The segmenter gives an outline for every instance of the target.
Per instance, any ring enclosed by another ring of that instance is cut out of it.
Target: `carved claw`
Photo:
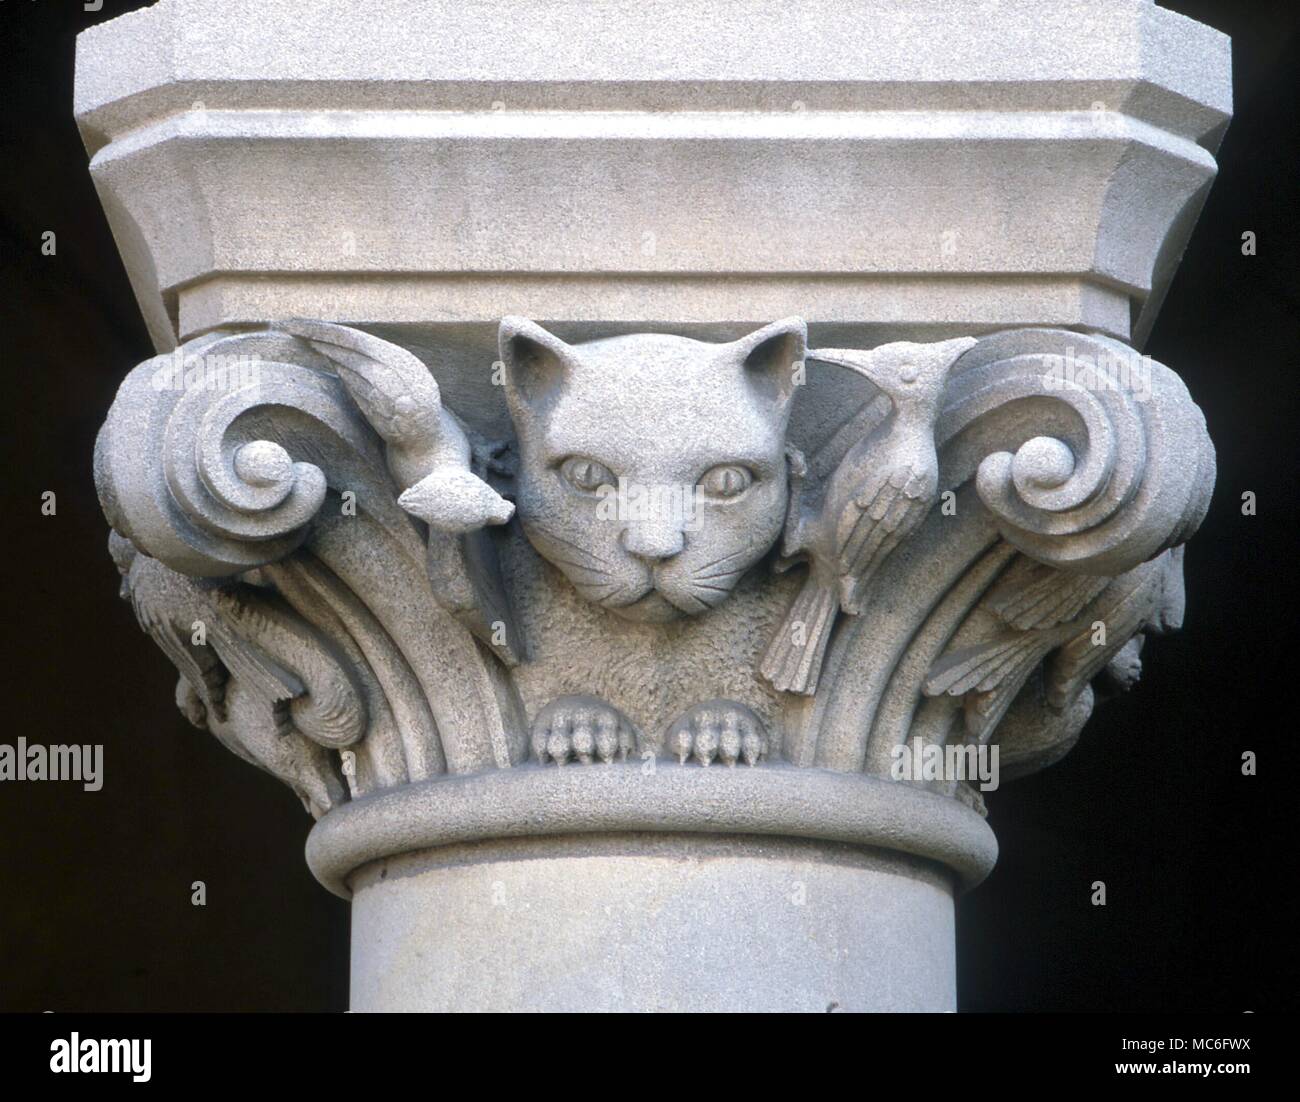
[[[607,764],[617,759],[625,761],[641,741],[640,731],[617,709],[593,696],[571,695],[558,698],[544,707],[533,721],[531,735],[533,757],[541,763],[552,762],[562,765],[571,760],[590,765],[595,759]]]
[[[665,750],[684,765],[691,757],[706,767],[716,760],[733,768],[740,760],[751,766],[768,754],[768,736],[762,720],[748,707],[737,702],[725,700],[713,700],[692,707],[671,725],[665,739]]]
[[[506,477],[514,477],[517,473],[513,463],[504,461],[501,457],[510,453],[512,444],[509,440],[487,441],[476,439],[471,441],[474,471],[481,476],[496,475]]]

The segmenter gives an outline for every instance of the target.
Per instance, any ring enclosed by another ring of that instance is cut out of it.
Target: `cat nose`
[[[648,561],[660,561],[668,559],[680,553],[684,547],[684,535],[679,527],[665,525],[638,524],[626,527],[621,536],[622,546],[633,556]]]

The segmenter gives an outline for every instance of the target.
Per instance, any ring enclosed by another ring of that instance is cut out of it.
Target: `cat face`
[[[570,345],[530,321],[510,317],[501,322],[500,345],[507,401],[519,436],[521,465],[516,504],[523,529],[538,552],[563,572],[584,597],[627,619],[658,622],[703,612],[724,600],[744,572],[771,548],[782,529],[788,502],[785,436],[796,373],[806,348],[805,326],[798,318],[777,322],[731,344],[714,344],[668,335],[636,335]]]

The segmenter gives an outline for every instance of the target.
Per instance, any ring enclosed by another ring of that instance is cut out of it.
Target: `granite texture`
[[[645,836],[633,833],[578,839],[541,839],[451,847],[410,854],[367,867],[357,875],[353,911],[352,1007],[354,1011],[611,1012],[949,1012],[956,1006],[952,887],[941,870],[901,856],[852,847],[774,840],[718,839],[706,834]]]
[[[79,39],[76,108],[95,179],[159,353],[125,378],[96,445],[95,475],[125,598],[178,671],[177,704],[190,721],[289,785],[316,819],[307,858],[322,884],[354,900],[354,1000],[358,1009],[951,1009],[953,893],[987,876],[997,853],[978,784],[958,775],[899,777],[900,752],[928,746],[999,757],[1004,779],[1050,765],[1077,740],[1098,695],[1136,682],[1143,639],[1181,624],[1183,548],[1207,510],[1216,465],[1204,418],[1175,372],[1138,354],[1215,169],[1213,153],[1231,110],[1226,39],[1148,2],[849,3],[449,4],[164,0]],[[817,903],[791,909],[777,897],[797,880]],[[739,960],[707,949],[731,936],[750,948]]]
[[[166,0],[81,35],[75,103],[93,174],[159,349],[216,326],[306,316],[360,324],[400,324],[406,341],[452,333],[486,350],[499,317],[513,313],[564,326],[566,337],[693,326],[734,336],[780,316],[805,316],[821,343],[842,346],[950,336],[1020,325],[1078,326],[1142,342],[1215,172],[1213,154],[1231,111],[1228,39],[1146,0],[852,0],[681,0],[578,3],[549,0],[379,0],[363,5],[323,0]]]

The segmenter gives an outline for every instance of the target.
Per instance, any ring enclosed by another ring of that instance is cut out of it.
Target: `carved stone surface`
[[[1232,109],[1228,42],[1220,33],[1142,0],[664,0],[603,0],[598,6],[563,0],[369,0],[165,0],[80,36],[75,106],[95,179],[159,349],[221,325],[302,316],[400,327],[407,345],[442,333],[449,353],[488,338],[501,316],[514,313],[566,325],[578,336],[684,328],[733,335],[795,313],[822,329],[823,344],[851,347],[1025,325],[1080,327],[1143,342],[1215,173],[1213,154]]]
[[[671,834],[616,834],[557,840],[525,839],[445,847],[370,866],[354,878],[353,926],[358,932],[352,970],[353,1010],[522,1010],[733,1011],[737,1008],[822,1013],[862,1008],[866,991],[875,1010],[943,1011],[955,1004],[954,927],[950,886],[943,871],[929,863],[873,850],[779,839],[755,845],[743,839]],[[560,925],[544,920],[558,913],[569,918]]]
[[[307,860],[331,891],[355,893],[354,1004],[361,1008],[728,1008],[882,1008],[951,1006],[951,889],[979,883],[996,858],[978,787],[957,779],[898,778],[900,747],[998,747],[1005,777],[1044,767],[1070,748],[1093,709],[1095,680],[1128,688],[1145,634],[1178,627],[1183,606],[1181,550],[1208,508],[1215,459],[1202,416],[1175,372],[1134,352],[1214,167],[1205,146],[1227,115],[1220,38],[1138,0],[1100,5],[995,5],[1031,48],[945,55],[980,5],[861,5],[876,31],[865,54],[849,50],[842,6],[805,6],[798,36],[781,31],[791,9],[760,3],[684,6],[671,65],[645,84],[635,42],[645,8],[618,5],[618,48],[604,16],[571,28],[611,49],[546,52],[539,4],[511,6],[529,64],[442,37],[393,53],[376,85],[377,45],[404,20],[367,17],[363,50],[350,14],[287,23],[278,3],[193,54],[183,19],[214,20],[208,4],[169,0],[83,37],[77,106],[116,230],[152,258],[133,272],[161,354],[127,375],[96,446],[96,477],[126,598],[180,675],[176,700],[188,719],[291,786],[316,818]],[[526,936],[483,964],[493,914],[480,893],[497,882],[534,895],[535,916],[660,964],[638,979],[556,950],[525,994],[508,979],[538,953]],[[753,911],[756,960],[874,915],[844,952],[800,949],[767,975],[757,964],[713,980],[666,954],[645,916],[672,898],[680,919],[722,938],[736,911]],[[300,179],[318,154],[329,171],[304,213],[288,191],[273,200],[285,221],[262,238],[243,222],[241,190]],[[394,279],[382,303],[313,235],[297,234],[293,264],[282,257],[297,216],[365,238],[357,256]],[[672,248],[612,275],[585,275],[619,253],[607,230],[636,205]],[[801,876],[822,886],[826,910],[793,924],[760,902]],[[914,216],[935,236],[948,224],[975,227],[984,243],[912,264]],[[903,211],[871,179],[919,171],[955,183]],[[108,50],[122,36],[175,52],[173,69],[126,74]],[[705,40],[741,8],[775,44],[720,51]],[[460,932],[454,950],[413,954],[423,911],[436,904]],[[379,133],[350,109],[404,107],[412,79],[440,97]],[[467,106],[471,79],[525,98],[516,114]],[[325,37],[309,74],[283,62],[304,27]],[[464,221],[450,224],[419,212],[455,180]],[[459,7],[388,5],[410,22],[461,19]],[[887,932],[926,917],[948,950]],[[210,188],[181,166],[219,166],[232,157],[243,167]],[[1173,64],[1181,49],[1214,59],[1201,82]],[[1054,27],[1096,51],[1065,67]],[[178,208],[204,221],[206,237],[180,245]],[[565,228],[539,215],[558,190],[571,206]],[[782,189],[799,157],[802,204],[796,217]],[[378,148],[391,160],[381,182],[357,189]],[[203,116],[167,114],[202,86]],[[810,98],[807,112],[772,105],[778,89]],[[745,81],[760,110],[729,115]],[[697,280],[724,267],[739,279],[709,290]],[[276,51],[243,35],[271,20]],[[994,238],[1029,243],[1016,266]],[[706,59],[718,84],[686,86]],[[1114,110],[1077,110],[1123,88]],[[605,109],[639,111],[645,134]],[[662,164],[653,188],[633,159]],[[491,189],[525,163],[528,182]],[[798,75],[806,52],[825,85]],[[468,274],[491,255],[494,283]],[[806,315],[770,321],[774,303]]]
[[[1012,707],[1069,714],[1092,680],[1139,632],[1176,625],[1182,609],[1180,545],[1200,523],[1213,483],[1214,459],[1202,418],[1175,374],[1148,362],[1144,393],[1057,378],[1066,357],[1098,363],[1126,352],[1108,339],[1042,329],[925,345],[889,344],[870,352],[805,350],[802,322],[782,321],[729,345],[647,334],[569,346],[531,323],[503,321],[501,372],[519,435],[505,445],[472,444],[429,373],[404,349],[344,326],[291,321],[254,334],[210,335],[139,367],[124,382],[97,447],[98,484],[136,616],[181,670],[187,715],[226,724],[233,701],[251,692],[285,744],[297,741],[360,759],[349,778],[352,796],[439,776],[537,761],[623,762],[647,753],[703,763],[776,760],[886,776],[892,747],[911,738],[988,741]],[[822,440],[788,440],[786,422],[809,359],[843,365],[862,378],[857,402]],[[313,783],[318,811],[338,803]],[[195,623],[210,640],[189,642]]]

